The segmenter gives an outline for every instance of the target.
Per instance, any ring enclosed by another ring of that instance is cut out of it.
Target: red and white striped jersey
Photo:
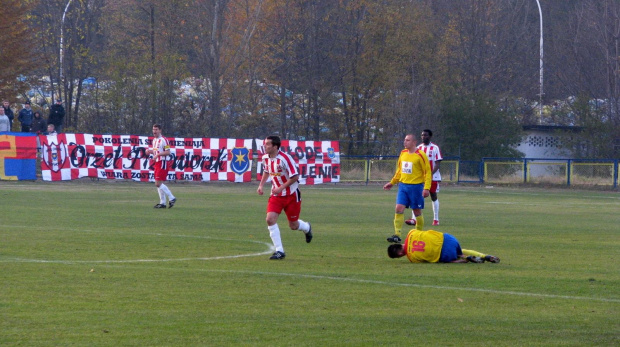
[[[424,152],[427,156],[429,160],[431,167],[431,172],[434,167],[436,162],[443,160],[439,147],[435,143],[430,142],[428,146],[423,143],[417,146],[418,149]],[[441,181],[441,175],[438,169],[433,175],[432,180],[435,181]]]
[[[157,154],[157,153],[166,151],[166,150],[170,149],[170,147],[166,138],[162,136],[153,139],[152,148],[153,151],[153,155]],[[155,163],[156,162],[163,160],[168,160],[167,156],[165,157],[158,157],[155,159]]]
[[[279,150],[277,156],[274,158],[270,158],[268,154],[263,154],[262,159],[263,170],[268,173],[272,181],[272,190],[277,187],[281,186],[291,178],[299,174],[296,163],[290,155]],[[286,196],[294,194],[297,190],[299,185],[297,181],[285,189],[277,196]]]

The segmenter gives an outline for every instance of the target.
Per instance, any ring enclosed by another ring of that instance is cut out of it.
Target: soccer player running
[[[306,242],[310,243],[313,237],[310,223],[299,219],[301,208],[301,196],[298,186],[299,173],[296,164],[291,156],[284,152],[280,151],[281,139],[277,136],[268,136],[264,141],[264,150],[265,154],[262,157],[263,174],[257,190],[258,195],[263,195],[263,187],[270,176],[272,183],[271,193],[268,202],[266,220],[271,239],[275,247],[275,251],[269,259],[274,260],[281,260],[285,258],[285,252],[282,243],[277,220],[283,209],[289,222],[289,226],[291,230],[300,230],[305,233]]]
[[[175,205],[176,199],[169,189],[164,183],[167,179],[168,172],[170,168],[167,158],[170,154],[170,148],[167,139],[162,136],[161,125],[159,124],[153,124],[152,131],[154,137],[151,149],[147,149],[145,153],[152,155],[153,161],[155,185],[156,185],[160,199],[160,202],[153,207],[159,209],[166,209],[166,198],[168,198],[168,207],[171,208]]]
[[[465,263],[469,262],[478,263],[483,263],[486,261],[494,263],[499,263],[500,259],[496,256],[484,254],[473,250],[462,249],[457,239],[453,235],[432,230],[423,231],[414,229],[409,232],[407,236],[404,244],[393,244],[388,247],[388,256],[391,258],[399,258],[405,256],[413,263],[423,263],[427,262],[432,263]]]
[[[417,223],[416,228],[421,231],[425,223],[421,212],[424,207],[424,198],[429,196],[429,190],[431,186],[431,171],[428,158],[424,152],[416,148],[414,138],[412,134],[405,135],[404,144],[405,149],[401,151],[398,161],[396,171],[391,181],[384,185],[383,190],[390,190],[395,183],[399,185],[396,201],[394,223],[394,228],[395,232],[393,236],[387,238],[387,242],[397,243],[401,243],[401,231],[404,224],[404,209],[411,207],[417,219]]]
[[[432,178],[432,182],[430,190],[430,195],[432,203],[433,214],[434,216],[432,225],[435,226],[439,225],[439,200],[438,202],[439,183],[441,180],[441,175],[439,171],[441,161],[443,160],[439,147],[431,141],[433,134],[430,129],[424,129],[421,135],[422,143],[417,146],[418,149],[423,151],[428,157],[430,163]],[[405,223],[409,225],[416,225],[416,219],[415,214],[412,213],[412,219],[406,220]]]

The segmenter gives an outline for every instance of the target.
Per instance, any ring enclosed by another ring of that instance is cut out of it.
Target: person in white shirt
[[[432,207],[434,216],[432,225],[435,226],[439,225],[439,202],[438,198],[439,186],[439,182],[441,182],[441,175],[439,171],[441,162],[443,159],[439,146],[430,141],[434,133],[429,129],[424,129],[421,135],[422,143],[417,146],[418,149],[424,152],[427,156],[431,165],[432,183],[430,191],[430,195],[432,202]],[[406,224],[411,225],[416,225],[416,219],[415,215],[412,215],[412,219],[405,221]]]
[[[46,135],[57,135],[54,124],[48,124],[47,126],[47,130]]]
[[[5,113],[5,111],[3,107],[0,107],[0,132],[6,132],[10,131],[10,121],[8,117]]]
[[[301,194],[298,188],[299,171],[295,162],[290,155],[280,150],[281,142],[280,137],[271,135],[267,137],[264,142],[264,151],[265,153],[262,157],[263,174],[257,190],[258,195],[263,195],[263,187],[267,180],[271,177],[272,186],[267,208],[267,213],[266,220],[275,251],[269,259],[272,260],[281,260],[285,258],[285,254],[280,235],[280,231],[277,222],[280,213],[284,211],[289,222],[289,226],[291,230],[301,230],[305,235],[306,242],[310,243],[313,237],[311,224],[298,218],[301,211]]]
[[[168,198],[168,208],[172,208],[175,204],[177,200],[166,185],[163,183],[167,180],[168,172],[171,168],[171,164],[167,159],[171,152],[167,139],[162,134],[162,128],[160,124],[153,124],[152,131],[154,137],[151,149],[146,149],[146,154],[152,155],[154,164],[154,174],[155,184],[157,188],[160,199],[160,202],[153,207],[157,209],[166,209],[166,198]]]

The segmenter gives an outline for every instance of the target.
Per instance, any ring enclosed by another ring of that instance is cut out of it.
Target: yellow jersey
[[[422,231],[414,229],[407,234],[404,245],[406,251],[406,255],[409,260],[414,263],[421,263],[426,262],[435,263],[439,261],[444,240],[444,235],[440,232],[432,230]]]
[[[430,163],[427,156],[423,151],[416,149],[415,152],[411,153],[405,148],[400,154],[398,161],[396,172],[390,182],[393,186],[398,183],[413,184],[424,184],[424,189],[429,190],[432,182],[432,177]]]

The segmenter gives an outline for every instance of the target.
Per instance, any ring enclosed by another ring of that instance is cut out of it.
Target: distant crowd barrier
[[[617,188],[619,164],[617,159],[561,159],[539,158],[484,158],[480,161],[467,161],[453,158],[445,158],[441,163],[440,171],[444,182],[465,183],[498,183],[511,184],[524,183],[541,184],[606,186]],[[398,158],[397,156],[349,156],[341,155],[341,182],[388,182],[394,174]]]
[[[39,171],[42,180],[47,181],[73,180],[82,178],[131,180],[147,182],[154,180],[152,156],[146,152],[152,145],[153,137],[133,135],[89,134],[74,134],[66,133],[50,135],[37,135],[33,133],[23,133],[1,132],[0,137],[0,180],[37,180]],[[261,179],[263,172],[261,158],[264,152],[263,139],[207,138],[189,138],[167,137],[171,153],[165,158],[170,168],[167,179],[174,181],[214,181],[247,182]],[[340,175],[339,154],[339,141],[299,141],[282,139],[280,150],[291,155],[299,167],[299,184],[312,185],[327,183],[338,183]]]
[[[46,181],[72,180],[86,177],[100,179],[130,179],[138,181],[153,181],[151,163],[145,151],[151,143],[153,137],[130,135],[70,134],[46,135],[4,132],[0,136],[0,180],[35,180],[40,178]],[[441,164],[442,181],[458,183],[517,184],[523,183],[542,184],[618,187],[619,159],[505,158],[484,158],[479,161],[468,161],[453,157],[445,157]],[[262,139],[192,138],[178,138],[170,137],[172,171],[169,175],[168,180],[245,182],[260,180],[262,169],[260,158],[264,152]],[[300,173],[300,183],[309,185],[344,182],[368,183],[389,181],[395,172],[398,156],[349,156],[340,154],[338,141],[296,141],[283,139],[281,150],[291,155],[298,164]]]

